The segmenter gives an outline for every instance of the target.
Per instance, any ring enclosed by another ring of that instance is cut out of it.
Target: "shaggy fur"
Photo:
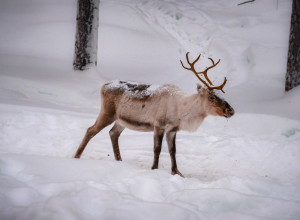
[[[124,81],[112,81],[101,86],[101,111],[94,125],[88,129],[74,157],[79,158],[90,139],[105,127],[115,122],[115,124],[109,133],[110,134],[115,157],[116,160],[122,160],[119,148],[118,139],[124,128],[145,132],[154,131],[154,159],[152,169],[158,169],[159,156],[161,149],[161,144],[165,133],[167,141],[172,164],[171,173],[183,176],[178,170],[175,157],[176,151],[175,141],[177,131],[182,130],[192,132],[197,130],[197,129],[208,115],[219,116],[230,118],[234,113],[234,109],[224,100],[212,91],[198,85],[196,94],[190,95],[184,92],[174,85],[154,86],[139,83]]]

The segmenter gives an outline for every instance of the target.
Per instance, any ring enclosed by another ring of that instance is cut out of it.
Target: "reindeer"
[[[219,116],[229,118],[234,115],[234,109],[224,100],[217,95],[213,90],[220,90],[224,93],[223,88],[227,81],[226,76],[222,85],[215,87],[211,87],[212,83],[207,76],[207,71],[217,65],[220,61],[216,63],[210,58],[213,65],[202,72],[196,72],[194,65],[200,59],[201,53],[194,62],[190,63],[187,52],[186,57],[187,61],[190,66],[189,68],[185,67],[181,61],[183,68],[192,71],[196,76],[206,87],[197,84],[197,93],[191,95],[184,92],[176,86],[170,84],[159,86],[150,85],[127,81],[123,81],[115,80],[102,85],[100,88],[101,100],[101,108],[100,113],[94,125],[87,129],[87,131],[74,157],[80,158],[86,146],[90,140],[92,138],[105,127],[115,122],[109,133],[111,139],[115,160],[122,161],[118,141],[120,135],[125,128],[143,132],[147,132],[154,131],[154,159],[152,169],[158,169],[159,159],[163,137],[165,133],[171,160],[171,174],[183,176],[178,170],[175,156],[176,152],[176,133],[181,130],[192,132],[197,130],[197,129],[208,115]],[[202,73],[208,82],[208,83],[198,76]]]

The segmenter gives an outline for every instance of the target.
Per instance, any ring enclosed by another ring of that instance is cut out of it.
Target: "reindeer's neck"
[[[199,94],[192,94],[194,95],[185,96],[180,99],[180,105],[179,109],[180,109],[179,113],[180,121],[180,126],[181,130],[192,132],[196,131],[203,121],[206,118],[207,114],[204,109],[202,99],[201,99]]]

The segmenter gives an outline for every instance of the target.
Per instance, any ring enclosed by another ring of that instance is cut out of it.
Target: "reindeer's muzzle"
[[[226,104],[225,102],[226,107],[224,111],[224,116],[225,118],[229,118],[232,117],[235,113],[234,109],[226,102]]]

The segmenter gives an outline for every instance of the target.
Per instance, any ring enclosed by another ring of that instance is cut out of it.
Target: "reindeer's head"
[[[197,84],[197,90],[203,102],[203,106],[205,110],[209,115],[225,117],[225,118],[229,118],[234,115],[235,112],[233,108],[222,98],[220,97],[219,93],[212,90],[210,90],[204,87],[199,84]]]
[[[201,97],[204,103],[204,107],[206,111],[209,115],[220,116],[224,117],[229,118],[234,115],[235,112],[233,108],[222,98],[213,90],[221,90],[224,94],[223,88],[227,81],[226,76],[223,83],[223,84],[219,86],[215,87],[211,87],[212,83],[208,77],[207,75],[207,71],[212,68],[216,66],[220,61],[220,60],[216,63],[210,58],[208,58],[212,61],[213,65],[209,67],[205,70],[202,72],[196,72],[194,66],[194,65],[199,59],[201,55],[199,55],[197,59],[192,63],[189,62],[188,53],[186,55],[187,61],[190,66],[190,68],[185,67],[181,61],[182,66],[186,69],[192,71],[197,77],[207,88],[202,87],[200,84],[197,84],[197,90]],[[199,77],[199,74],[203,74],[210,85],[208,85],[204,80]]]

